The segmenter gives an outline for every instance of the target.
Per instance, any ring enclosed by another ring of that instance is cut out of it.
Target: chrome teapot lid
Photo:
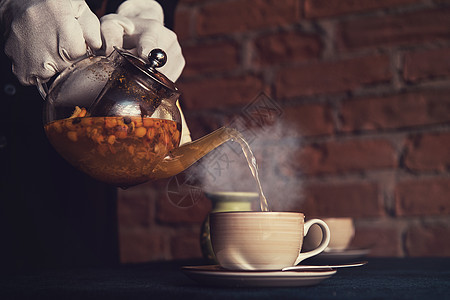
[[[148,55],[148,63],[144,60],[123,49],[117,48],[119,47],[114,47],[116,51],[130,63],[146,75],[150,77],[165,87],[174,92],[180,93],[175,84],[163,74],[155,69],[164,66],[167,61],[167,56],[165,52],[161,49],[157,48],[153,49]]]

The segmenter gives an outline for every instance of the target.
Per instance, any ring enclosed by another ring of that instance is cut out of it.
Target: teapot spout
[[[224,127],[222,127],[209,134],[194,141],[185,144],[171,151],[154,169],[151,176],[151,179],[161,179],[171,177],[185,170],[208,153],[229,140],[240,134],[235,129]]]

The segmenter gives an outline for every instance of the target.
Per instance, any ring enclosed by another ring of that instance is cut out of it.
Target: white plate
[[[321,259],[329,261],[351,261],[359,259],[363,257],[364,257],[370,253],[370,249],[353,249],[339,250],[327,249],[315,257],[313,258],[316,259]]]
[[[203,266],[188,266],[182,267],[182,271],[189,277],[198,283],[215,286],[240,287],[284,287],[307,286],[315,285],[335,274],[337,270],[322,270],[290,271],[236,271],[226,270],[216,265],[207,265]]]

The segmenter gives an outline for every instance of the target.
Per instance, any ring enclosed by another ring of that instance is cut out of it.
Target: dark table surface
[[[368,264],[362,267],[339,269],[335,275],[314,286],[302,287],[251,288],[247,287],[215,287],[202,285],[188,278],[181,270],[181,266],[202,264],[202,261],[182,261],[160,262],[120,266],[112,268],[77,268],[28,271],[13,275],[0,275],[0,299],[169,299],[333,299],[450,299],[450,257],[448,258],[367,258]]]

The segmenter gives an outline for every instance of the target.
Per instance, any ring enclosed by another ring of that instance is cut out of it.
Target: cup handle
[[[296,260],[294,264],[295,265],[299,264],[302,261],[308,258],[316,255],[320,253],[326,249],[327,248],[330,241],[330,232],[329,228],[326,223],[322,220],[318,219],[313,219],[306,222],[305,221],[304,228],[304,236],[306,236],[309,230],[312,225],[316,224],[321,228],[323,236],[322,235],[322,240],[319,246],[315,249],[307,252],[301,253],[299,255]]]

